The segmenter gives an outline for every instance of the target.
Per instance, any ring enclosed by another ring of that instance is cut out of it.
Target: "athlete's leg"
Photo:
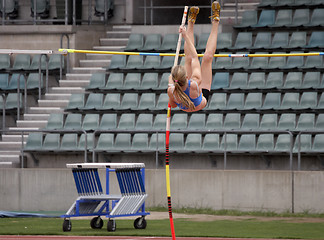
[[[206,49],[202,60],[201,67],[202,77],[202,81],[200,85],[200,88],[202,88],[210,90],[212,81],[212,63],[214,55],[216,50],[219,21],[220,5],[216,0],[212,5],[213,15],[211,16],[212,26],[211,32],[208,39],[206,46]]]
[[[192,6],[189,11],[188,22],[187,33],[189,37],[191,42],[194,44],[194,26],[196,19],[197,16],[199,12],[199,8],[195,6]],[[185,66],[187,73],[187,75],[190,79],[192,72],[191,64],[192,58],[192,57],[190,54],[189,55],[187,50],[188,46],[186,42],[184,43],[185,61]]]

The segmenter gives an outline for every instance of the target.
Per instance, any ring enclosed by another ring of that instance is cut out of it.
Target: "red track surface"
[[[164,240],[171,239],[171,237],[137,237],[129,236],[130,237],[123,236],[125,237],[119,236],[28,236],[30,235],[18,236],[9,235],[7,236],[0,236],[0,240],[31,240],[29,239],[42,240],[87,240],[116,240],[120,239],[129,240]],[[245,240],[242,238],[206,238],[186,237],[177,237],[177,239],[182,240]],[[255,239],[249,238],[249,240],[257,240],[259,239]],[[261,239],[264,240],[275,240],[273,239]]]

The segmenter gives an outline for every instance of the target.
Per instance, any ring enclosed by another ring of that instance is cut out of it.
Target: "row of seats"
[[[261,49],[278,50],[278,48],[291,49],[296,49],[301,48],[306,49],[310,49],[319,47],[323,47],[324,32],[320,31],[313,31],[308,42],[307,41],[307,31],[302,31],[294,32],[290,35],[289,31],[278,31],[273,34],[270,32],[257,32],[255,40],[253,44],[253,32],[239,32],[235,42],[233,40],[232,33],[219,33],[217,41],[217,51],[228,50],[240,50],[245,49],[252,50]],[[169,51],[174,52],[177,46],[178,36],[177,34],[165,34],[162,41],[162,34],[131,34],[127,45],[124,51],[156,51],[160,52]],[[198,40],[197,34],[196,37],[195,46],[198,52],[201,52],[205,50],[206,44],[210,33],[201,33]],[[183,51],[184,42],[182,41],[182,49]],[[246,24],[246,21],[242,21],[242,23]]]
[[[25,88],[25,77],[23,74],[19,74],[15,73],[11,75],[9,74],[0,74],[0,92],[4,92],[8,91],[17,90],[18,86],[18,81],[19,83],[20,90]],[[39,75],[39,73],[29,73],[27,77],[26,86],[27,86],[27,90],[31,90],[38,89],[39,87],[39,83],[40,77],[41,77],[41,84],[40,86],[43,87],[43,74]]]
[[[226,90],[236,90],[234,89],[247,90],[258,89],[263,90],[276,89],[281,90],[298,89],[302,90],[319,89],[324,89],[324,75],[317,71],[318,72],[289,72],[286,74],[283,72],[271,72],[267,74],[264,72],[254,72],[250,73],[242,72],[235,72],[231,75],[227,72],[217,72],[214,74],[211,88],[212,91],[221,89]],[[86,89],[90,91],[98,91],[103,92],[108,91],[119,92],[135,90],[136,91],[145,91],[152,90],[157,92],[166,90],[168,86],[168,78],[171,73],[164,73],[159,77],[159,73],[145,73],[142,75],[139,73],[129,73],[125,74],[121,73],[110,73],[106,81],[106,73],[94,73],[91,77],[90,81]]]
[[[0,54],[0,70],[17,71],[23,70],[26,71],[37,70],[39,69],[40,61],[41,59],[41,69],[44,70],[46,69],[46,56],[44,55],[41,56],[39,55],[19,54],[15,55],[15,57],[12,64],[9,54]],[[54,54],[49,56],[48,69],[51,70],[56,70],[60,69],[61,63],[61,56],[63,56],[58,54]],[[62,66],[64,69],[64,59],[62,62],[63,66]]]
[[[221,69],[226,70],[234,70],[241,69],[246,71],[259,70],[275,71],[282,70],[288,71],[289,70],[298,70],[307,71],[312,69],[316,69],[320,70],[324,69],[323,55],[319,54],[318,55],[308,56],[300,56],[264,57],[238,57],[233,59],[230,57],[224,57],[214,58],[212,68],[213,70],[217,70]],[[166,56],[162,57],[162,62],[160,56],[149,56],[145,57],[140,55],[131,55],[127,59],[125,55],[113,55],[109,69],[110,71],[139,72],[157,71],[160,72],[170,71],[173,65],[174,59],[173,57]],[[254,54],[269,54],[266,52],[257,52]],[[297,54],[302,52],[291,52],[291,54]],[[221,54],[231,54],[225,52]]]
[[[269,113],[264,114],[252,113],[243,114],[237,113],[229,113],[225,114],[219,113],[213,113],[207,114],[201,113],[197,113],[190,115],[182,113],[173,113],[171,120],[171,129],[176,130],[256,130],[283,130],[298,131],[311,130],[315,131],[322,130],[324,126],[324,114],[306,113],[297,114],[291,113],[281,113],[283,114]],[[51,114],[45,130],[113,130],[164,130],[166,126],[166,114],[151,114],[141,113],[137,116],[133,113],[124,113],[120,114],[112,113],[106,113],[101,116],[100,114],[86,114],[84,115],[77,113],[65,115],[61,114]]]
[[[300,90],[322,89],[324,86],[324,75],[319,72],[289,72],[285,75],[284,72],[270,72],[267,74],[264,72],[253,72],[250,74],[242,72],[234,72],[232,76],[227,72],[218,72],[214,74],[211,89],[216,91],[220,89],[227,90],[255,90],[253,89],[261,90],[265,90],[265,92],[276,90],[284,91],[293,89]]]
[[[290,35],[288,32],[284,31],[285,32],[275,32],[272,39],[272,32],[257,32],[255,40],[253,43],[253,32],[239,32],[233,46],[228,46],[228,50],[264,50],[277,51],[281,49],[287,50],[291,49],[296,50],[300,49],[311,50],[323,47],[324,33],[323,31],[313,31],[310,35],[308,42],[307,41],[307,33],[304,31],[299,32],[295,32]]]
[[[222,153],[226,152],[237,153],[268,153],[272,154],[279,153],[289,153],[292,145],[294,154],[299,151],[303,153],[321,153],[324,146],[324,134],[317,134],[313,137],[309,134],[304,134],[299,137],[293,142],[289,134],[280,134],[277,136],[268,133],[258,134],[225,134],[223,135],[210,133],[205,135],[194,133],[190,133],[186,136],[181,133],[170,133],[170,147],[169,149],[171,153],[188,153],[192,152],[199,153]],[[94,145],[94,138],[93,134],[87,134],[87,149],[91,151],[112,153],[116,154],[121,153],[132,153],[139,152],[141,153],[158,151],[163,153],[165,149],[165,134],[158,134],[137,133],[133,136],[129,133],[103,133],[99,135],[97,143]],[[35,151],[47,153],[54,152],[56,153],[61,151],[65,153],[69,151],[76,152],[80,152],[85,150],[85,136],[83,133],[80,137],[76,134],[67,133],[62,135],[55,133],[49,133],[45,134],[39,133],[31,133],[23,150],[33,152]]]
[[[298,9],[294,10],[290,9],[272,10],[262,10],[258,18],[258,11],[248,11],[244,12],[242,16],[242,20],[241,24],[235,25],[234,28],[239,29],[247,28],[251,29],[268,28],[274,29],[285,28],[316,28],[324,26],[324,22],[323,18],[324,8],[317,8],[313,10],[308,8],[304,9]]]
[[[324,1],[322,0],[261,0],[261,2],[256,6],[259,8],[272,7],[277,8],[288,7],[293,8],[302,6],[303,7],[320,7],[324,6]]]
[[[244,111],[257,110],[261,111],[264,110],[283,111],[281,110],[299,111],[306,110],[319,111],[324,109],[324,93],[310,92],[305,92],[301,93],[297,92],[285,92],[287,93],[273,92],[264,93],[258,92],[252,92],[250,93],[214,93],[212,94],[208,103],[204,110],[208,111],[215,110],[222,110],[226,111],[233,110],[239,110]],[[162,111],[167,109],[169,99],[167,93],[156,94],[154,93],[145,93],[141,94],[133,93],[127,93],[123,94],[115,93],[104,94],[100,93],[91,93],[86,100],[84,94],[73,94],[66,109],[68,111],[103,111],[107,110],[116,111]],[[180,109],[174,109],[174,111],[178,111]]]

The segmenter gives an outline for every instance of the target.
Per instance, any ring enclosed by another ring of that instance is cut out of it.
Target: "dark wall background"
[[[153,0],[153,7],[162,6],[172,6],[180,8],[156,9],[153,10],[153,21],[154,25],[159,25],[180,24],[183,14],[184,6],[200,6],[200,11],[196,23],[199,24],[203,24],[210,23],[209,17],[211,13],[210,5],[212,1],[210,0],[201,0],[197,1],[191,0]],[[134,0],[134,24],[144,24],[144,11],[142,7],[144,6],[144,1],[146,1],[146,7],[150,6],[151,2],[150,0]],[[151,10],[147,9],[146,22],[149,26],[151,23]]]

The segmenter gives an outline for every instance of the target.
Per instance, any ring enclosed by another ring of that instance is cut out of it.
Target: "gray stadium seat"
[[[61,129],[63,128],[64,116],[63,114],[59,113],[54,113],[50,114],[47,124],[45,128],[46,129],[50,130],[57,129]]]
[[[201,151],[199,152],[208,153],[216,152],[220,151],[220,145],[219,134],[213,134],[209,133],[207,134],[206,134],[203,141]]]
[[[136,121],[135,129],[137,130],[142,129],[151,129],[153,125],[153,114],[140,113]]]
[[[287,47],[289,49],[295,49],[300,48],[306,45],[307,35],[305,31],[296,31],[298,32],[293,32],[290,38],[289,43]]]
[[[59,148],[60,151],[75,151],[77,150],[78,142],[78,135],[73,133],[67,133],[62,136],[61,144]]]
[[[187,128],[188,119],[188,115],[185,113],[175,113],[172,117],[171,121],[171,125],[170,128],[174,130],[176,129],[178,130],[182,130]]]
[[[244,29],[252,26],[257,24],[258,18],[258,12],[255,10],[247,10],[249,11],[244,11],[242,16],[242,20],[240,24],[235,25],[232,27],[239,29]]]
[[[255,39],[253,46],[251,49],[255,49],[259,50],[268,49],[270,47],[271,43],[271,32],[258,32]]]
[[[101,93],[90,93],[88,96],[88,97],[84,106],[85,107],[78,108],[81,110],[94,110],[101,107],[103,104],[103,94]]]
[[[275,32],[275,33],[272,40],[271,45],[269,48],[270,49],[283,49],[287,47],[288,47],[289,39],[289,32],[283,31],[285,32]]]
[[[216,73],[215,73],[213,78],[211,86],[211,90],[216,90],[226,88],[230,87],[229,86],[229,73],[227,72],[218,72]]]
[[[240,152],[253,152],[256,148],[256,135],[254,134],[242,134],[239,141],[237,151]]]
[[[265,85],[265,73],[263,72],[252,72],[249,78],[247,86],[247,89],[263,89]]]
[[[199,152],[201,148],[202,142],[202,138],[201,134],[197,133],[191,133],[189,134],[188,134],[185,142],[183,150],[178,150],[179,153],[183,153],[181,152],[188,153],[193,153],[197,151]]]
[[[152,107],[155,107],[156,103],[156,97],[155,93],[143,93],[141,96],[139,103],[137,107],[132,108],[132,110],[148,110]]]
[[[175,51],[175,50],[177,46],[178,38],[178,34],[165,34],[163,37],[163,39],[160,48],[159,47],[158,51]]]
[[[299,104],[299,93],[295,92],[286,92],[283,97],[282,100],[280,107],[278,109],[284,110],[289,109],[293,110],[297,108]]]
[[[279,134],[277,138],[276,143],[274,149],[275,152],[285,153],[289,153],[292,147],[292,145],[291,138],[289,134]]]
[[[140,152],[147,152],[149,148],[148,141],[148,134],[146,133],[135,133],[132,140],[131,151]]]
[[[250,49],[252,46],[252,32],[239,32],[236,39],[234,46],[229,49],[236,50],[241,50]]]
[[[141,84],[139,88],[141,90],[145,90],[156,89],[158,86],[158,73],[144,73],[141,83]]]
[[[258,23],[251,26],[252,28],[267,27],[273,25],[275,22],[275,15],[276,11],[274,10],[262,10],[259,17],[258,22]]]
[[[130,110],[136,108],[137,108],[138,104],[138,94],[136,93],[125,93],[122,98],[120,106],[117,106],[113,109],[118,110]]]
[[[296,114],[292,113],[283,113],[280,117],[278,123],[278,129],[283,130],[294,130],[296,126]]]
[[[184,134],[182,133],[170,133],[170,140],[169,148],[170,152],[175,152],[182,151],[184,148]]]
[[[255,130],[259,128],[260,116],[260,114],[253,113],[249,113],[245,115],[243,120],[242,123],[241,129],[245,130],[250,129]]]
[[[130,89],[136,90],[134,89],[139,89],[141,82],[141,74],[139,73],[128,73],[126,76],[122,87],[119,87],[120,90],[132,90]]]
[[[244,107],[241,109],[245,110],[260,109],[262,105],[262,93],[258,92],[256,93],[248,93],[244,103]]]
[[[99,129],[101,130],[116,129],[117,125],[117,114],[115,113],[108,113],[103,115],[100,122]]]
[[[122,73],[110,73],[110,74],[107,81],[106,86],[105,85],[104,89],[112,90],[121,88],[123,85],[124,78],[124,74]]]
[[[224,120],[223,127],[225,129],[240,129],[241,123],[241,115],[238,113],[227,113]]]
[[[198,113],[194,113],[196,114],[192,114],[188,123],[188,129],[204,129],[205,127],[206,115],[204,114]]]
[[[281,28],[292,23],[292,9],[282,9],[278,10],[275,22],[273,25],[269,25],[269,27],[279,27]]]
[[[90,81],[86,89],[96,90],[104,88],[106,84],[106,74],[104,73],[93,73],[91,76]]]
[[[206,109],[210,110],[214,110],[225,109],[226,107],[227,99],[226,101],[227,95],[226,93],[213,93],[211,97],[208,105]]]
[[[236,151],[238,146],[238,138],[237,134],[224,134],[221,141],[220,145],[220,149],[222,149],[226,151]]]
[[[281,88],[283,85],[283,72],[270,72],[268,75],[265,88],[267,89],[272,88]]]
[[[101,152],[108,151],[108,152],[114,149],[114,134],[112,133],[101,133],[98,139],[98,141],[95,150],[97,152]]]
[[[4,70],[9,69],[11,65],[10,60],[10,56],[7,54],[0,54],[0,70]]]
[[[301,88],[307,89],[308,88],[319,88],[320,86],[320,72],[306,72]]]
[[[210,113],[208,116],[206,123],[206,129],[212,130],[217,129],[222,129],[223,125],[223,114],[217,113]]]
[[[30,68],[31,60],[31,56],[28,54],[17,54],[14,61],[12,69],[13,68],[15,70],[28,70]]]
[[[101,107],[100,106],[96,107],[96,110],[111,110],[116,108],[117,110],[120,106],[120,94],[118,93],[108,93],[110,94],[106,94],[105,98]]]
[[[131,134],[127,133],[118,133],[116,136],[114,146],[114,150],[112,151],[119,152],[126,152],[130,150],[131,148]]]
[[[305,25],[303,24],[308,24],[310,19],[310,13],[309,9],[296,9],[293,17],[292,22],[291,24],[287,24],[286,27],[297,27]]]
[[[54,151],[59,149],[60,145],[60,134],[54,133],[47,133],[45,136],[42,147],[42,150],[47,152],[50,151]]]
[[[302,84],[302,80],[303,74],[302,72],[289,72],[287,75],[285,82],[283,86],[284,89],[296,89],[300,88],[301,84]]]
[[[94,130],[98,129],[99,125],[99,114],[86,114],[84,117],[82,124],[82,129],[84,129],[86,131],[90,130]]]
[[[304,113],[300,114],[296,127],[296,130],[313,130],[315,126],[315,114],[311,113]]]
[[[269,110],[278,109],[280,107],[281,101],[281,95],[280,93],[272,92],[268,92],[266,95],[262,106],[261,109],[265,110]]]
[[[43,142],[43,134],[38,132],[33,132],[35,133],[30,133],[26,141],[26,145],[24,147],[24,151],[36,151],[41,150]]]
[[[248,74],[246,73],[239,72],[235,72],[232,77],[229,88],[232,89],[243,89],[247,88]]]

